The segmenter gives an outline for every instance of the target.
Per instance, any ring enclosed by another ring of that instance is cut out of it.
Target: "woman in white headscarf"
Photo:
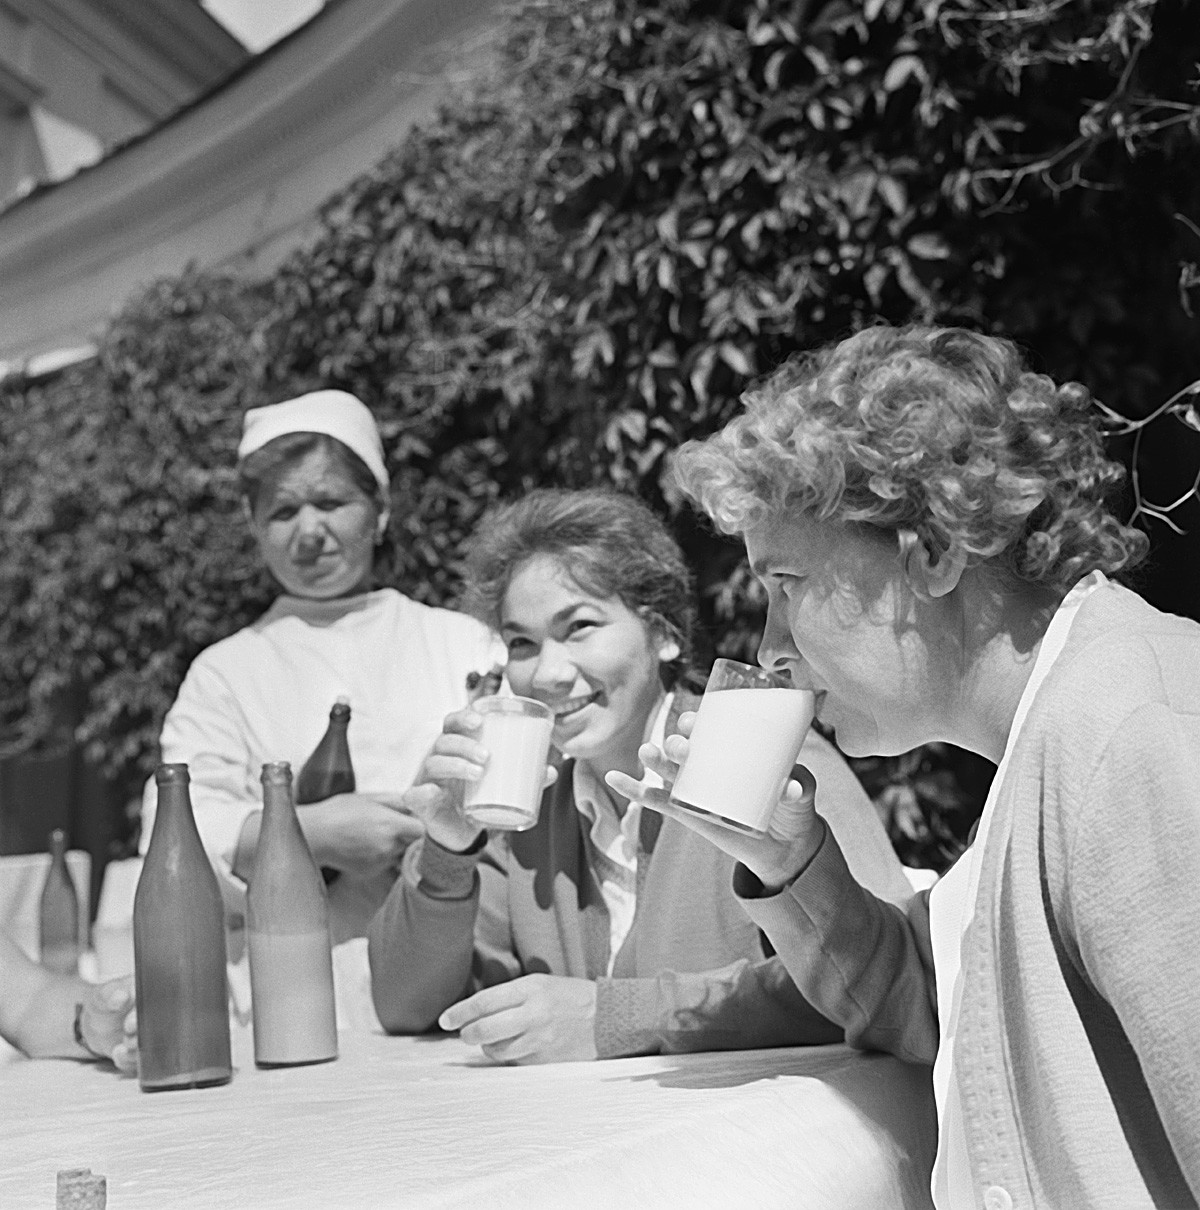
[[[161,760],[188,763],[196,824],[222,881],[228,905],[236,918],[252,871],[261,809],[260,767],[268,761],[288,760],[297,774],[325,732],[331,707],[340,696],[352,704],[348,736],[357,790],[297,808],[314,859],[337,875],[329,890],[333,941],[359,937],[391,886],[403,850],[422,831],[418,822],[398,807],[448,712],[468,704],[468,681],[492,668],[502,654],[484,625],[460,613],[426,606],[373,583],[374,557],[385,540],[389,517],[389,484],[379,432],[367,406],[346,392],[323,390],[246,413],[238,466],[249,525],[280,594],[259,620],[203,651],[194,661],[165,720],[161,740]],[[144,800],[143,850],[152,829],[155,790],[149,785]]]

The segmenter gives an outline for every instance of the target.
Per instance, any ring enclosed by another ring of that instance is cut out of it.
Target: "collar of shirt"
[[[633,802],[629,803],[622,818],[618,817],[607,787],[590,769],[578,761],[573,765],[572,786],[576,808],[589,825],[589,836],[594,848],[627,869],[636,869],[641,806]],[[674,694],[667,693],[660,705],[647,736],[647,741],[661,747],[665,737],[665,727]],[[652,774],[646,774],[650,778],[662,783]]]

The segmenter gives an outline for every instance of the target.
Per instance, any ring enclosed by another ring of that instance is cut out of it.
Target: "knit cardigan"
[[[609,922],[583,822],[572,798],[572,762],[567,762],[544,798],[538,824],[526,833],[494,833],[482,853],[452,853],[426,838],[406,852],[402,874],[369,930],[373,998],[380,1020],[390,1033],[417,1033],[433,1028],[441,1011],[475,990],[534,972],[589,979],[597,983],[595,1038],[599,1056],[776,1046],[841,1040],[843,1033],[811,1008],[731,893],[732,860],[685,827],[646,809],[640,819],[636,913],[608,978]],[[844,762],[826,741],[813,734],[800,757],[841,803],[840,833],[862,876],[883,894],[906,899],[908,887],[870,803]],[[681,699],[673,712],[693,705]]]
[[[1200,625],[1159,612],[1116,584],[1106,584],[1087,597],[1014,745],[983,853],[976,909],[963,941],[961,1009],[954,1061],[977,1205],[1125,1210],[1195,1206],[1200,1190]],[[935,1058],[938,1032],[926,895],[915,898],[905,912],[880,902],[856,885],[830,836],[792,885],[769,897],[743,866],[734,882],[750,917],[765,931],[810,1002],[845,1027],[848,1041],[926,1063]]]

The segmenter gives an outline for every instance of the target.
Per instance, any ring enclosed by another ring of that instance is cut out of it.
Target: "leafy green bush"
[[[489,502],[537,483],[616,482],[669,512],[700,576],[708,653],[751,654],[763,604],[736,545],[714,535],[677,498],[664,471],[670,449],[728,419],[746,382],[797,350],[877,319],[966,323],[1013,335],[1050,374],[1081,379],[1123,414],[1139,418],[1199,376],[1195,319],[1200,178],[1193,170],[1200,133],[1193,82],[1200,50],[1194,7],[1178,0],[1036,0],[1001,19],[985,0],[580,0],[515,9],[493,71],[327,207],[317,239],[262,286],[188,276],[140,299],[114,328],[98,365],[43,386],[3,388],[4,579],[19,607],[0,623],[4,723],[44,731],[53,691],[81,677],[91,694],[80,728],[116,777],[139,778],[152,759],[158,721],[191,655],[256,612],[268,597],[237,518],[229,467],[240,409],[320,382],[356,391],[378,414],[394,468],[399,586],[426,601],[453,601],[457,545]],[[966,830],[986,780],[964,755],[933,748],[903,760],[859,765],[906,856],[942,865]],[[1175,494],[1200,454],[1177,424],[1147,462],[1144,484]],[[1190,580],[1148,579],[1145,590],[1165,606],[1196,613],[1200,570]],[[7,449],[34,417],[29,458]]]
[[[88,693],[77,736],[112,776],[139,778],[152,758],[158,726],[194,653],[259,613],[271,596],[242,519],[231,461],[243,407],[252,402],[262,353],[252,340],[253,325],[265,311],[266,292],[238,282],[189,276],[155,287],[131,305],[109,331],[98,361],[41,384],[4,383],[0,390],[0,593],[7,604],[0,616],[0,715],[11,747],[48,741],[61,721],[61,704],[81,685]]]

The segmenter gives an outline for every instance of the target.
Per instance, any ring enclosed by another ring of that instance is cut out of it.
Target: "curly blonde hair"
[[[819,519],[862,523],[886,530],[907,532],[939,554],[955,550],[971,565],[989,563],[1024,581],[1063,591],[1094,568],[1112,574],[1133,567],[1147,552],[1147,535],[1118,521],[1105,502],[1124,479],[1124,469],[1105,455],[1089,391],[1078,383],[1059,384],[1028,369],[1011,341],[954,328],[880,326],[794,359],[743,395],[744,411],[714,436],[682,445],[672,464],[679,484],[725,533],[741,533],[775,511],[794,508]],[[899,547],[905,557],[914,540]]]

